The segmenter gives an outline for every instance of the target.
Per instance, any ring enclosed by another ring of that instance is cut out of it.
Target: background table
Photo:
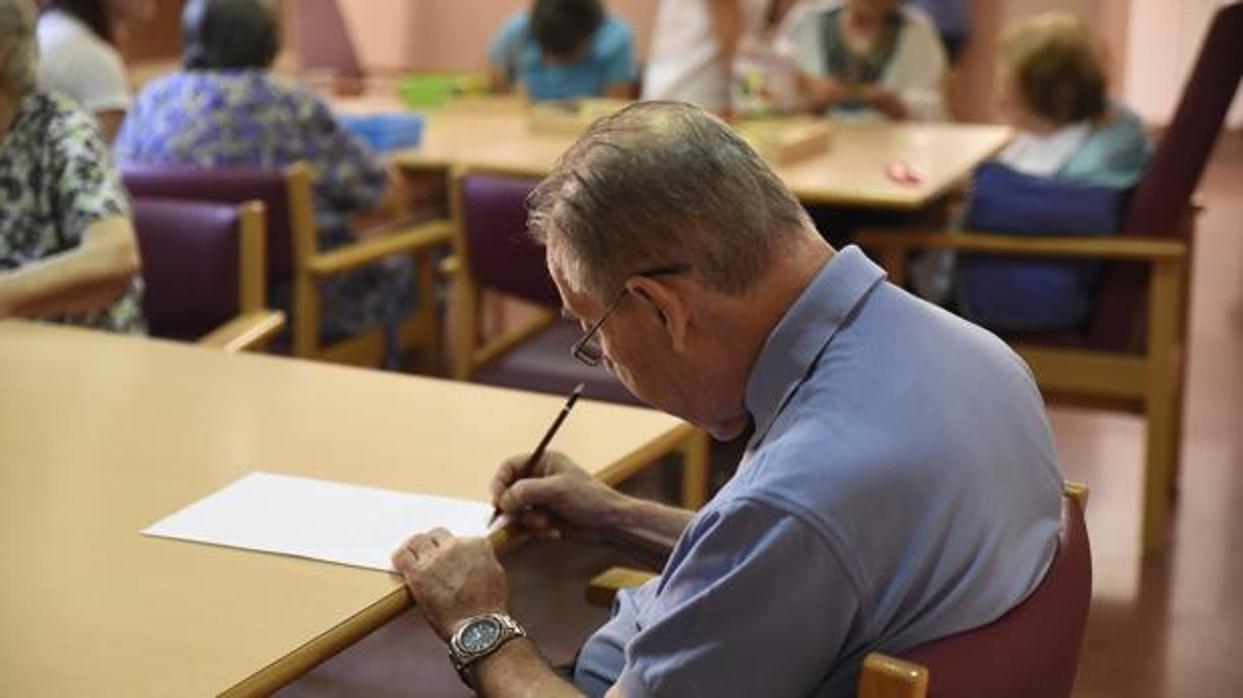
[[[562,398],[258,355],[228,355],[196,347],[8,320],[0,322],[0,614],[0,695],[45,696],[264,694],[271,691],[391,618],[409,603],[396,576],[296,558],[141,536],[139,530],[252,470],[260,469],[387,488],[485,500],[487,483],[502,457],[530,449],[564,402]],[[681,421],[656,411],[584,401],[566,423],[553,444],[608,481],[620,479],[661,454],[697,442],[701,434]]]
[[[979,124],[833,121],[833,140],[828,152],[773,169],[803,203],[904,210],[923,209],[962,182],[979,163],[997,152],[1012,137],[1009,127]],[[540,178],[550,172],[560,154],[573,142],[574,136],[538,135],[528,132],[526,112],[520,102],[512,99],[473,99],[428,112],[421,146],[394,154],[397,162],[412,169],[474,167]],[[364,97],[356,100],[344,99],[333,102],[339,110],[357,113],[384,111],[399,108],[396,101]],[[886,169],[896,162],[907,165],[920,175],[918,183],[906,184],[890,179]]]

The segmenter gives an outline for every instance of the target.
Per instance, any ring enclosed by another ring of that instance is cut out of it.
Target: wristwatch
[[[527,636],[525,630],[510,616],[500,613],[488,613],[469,618],[460,625],[450,640],[448,650],[450,658],[462,681],[469,687],[474,688],[473,678],[470,669],[473,664],[494,652],[507,642],[515,638]]]

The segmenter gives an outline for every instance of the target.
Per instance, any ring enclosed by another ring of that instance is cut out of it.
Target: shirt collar
[[[858,247],[851,245],[834,254],[781,319],[769,335],[748,379],[745,397],[746,406],[756,428],[751,441],[752,448],[759,444],[785,403],[807,376],[835,334],[862,302],[874,286],[886,277],[884,271],[868,259]]]

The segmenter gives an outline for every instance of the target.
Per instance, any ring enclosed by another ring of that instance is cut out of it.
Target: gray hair
[[[628,277],[652,269],[689,264],[707,288],[736,295],[746,292],[764,275],[786,244],[811,226],[806,213],[791,193],[749,145],[724,123],[696,106],[672,102],[640,102],[596,122],[559,160],[554,172],[541,183],[528,200],[530,234],[544,245],[555,235],[558,241],[556,263],[571,287],[601,299],[616,293]]]
[[[0,45],[7,47],[9,53],[2,67],[3,80],[6,87],[19,93],[23,93],[34,87],[36,82],[37,64],[37,45],[35,37],[35,12],[30,0],[0,0]]]

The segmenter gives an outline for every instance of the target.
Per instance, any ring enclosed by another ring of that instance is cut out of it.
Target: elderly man
[[[619,597],[610,621],[585,643],[570,684],[557,677],[507,614],[506,576],[485,541],[456,539],[441,529],[415,536],[393,556],[416,601],[474,687],[483,695],[736,696],[852,696],[860,661],[869,650],[900,652],[930,640],[987,623],[1018,603],[1039,583],[1055,550],[1060,521],[1060,477],[1040,396],[1024,364],[997,338],[884,282],[883,272],[854,247],[835,252],[817,233],[792,195],[751,149],[726,126],[693,106],[642,102],[596,124],[572,147],[533,198],[531,231],[546,244],[548,265],[568,312],[587,327],[575,353],[587,361],[602,360],[637,396],[726,440],[755,429],[736,476],[697,514],[629,498],[594,481],[563,456],[549,455],[530,473],[519,473],[520,458],[502,465],[492,486],[496,505],[536,534],[618,546],[664,568],[658,579]]]

